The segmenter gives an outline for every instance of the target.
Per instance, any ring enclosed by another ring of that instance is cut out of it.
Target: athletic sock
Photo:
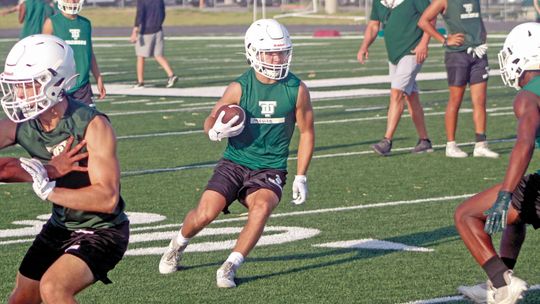
[[[516,259],[508,258],[505,257],[501,257],[501,259],[506,266],[510,269],[513,270],[517,261]]]
[[[508,268],[504,263],[498,256],[494,256],[487,261],[482,267],[487,274],[492,283],[495,288],[499,288],[503,286],[507,285],[503,275],[508,269]]]
[[[191,238],[185,238],[182,234],[180,230],[176,238],[177,243],[182,247],[187,245],[189,242]]]
[[[232,252],[229,256],[226,261],[229,262],[233,263],[237,269],[244,261],[244,257],[241,253],[237,252]]]
[[[476,142],[483,142],[487,140],[486,134],[484,133],[475,133],[475,136]]]

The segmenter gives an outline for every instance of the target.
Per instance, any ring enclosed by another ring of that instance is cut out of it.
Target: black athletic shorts
[[[448,86],[463,86],[468,84],[474,84],[487,81],[489,77],[489,66],[487,56],[486,54],[481,58],[474,57],[466,52],[445,52],[445,64],[447,72]]]
[[[88,83],[69,95],[71,97],[76,100],[81,102],[89,106],[95,106],[93,99],[93,94],[90,82],[88,82]]]
[[[221,194],[226,198],[227,206],[223,211],[225,214],[229,213],[228,206],[237,199],[241,203],[245,205],[245,198],[250,194],[260,189],[269,189],[277,195],[279,200],[281,200],[282,193],[286,180],[287,170],[270,169],[252,170],[226,159],[221,159],[215,167],[214,172],[207,185],[206,190],[212,190]]]
[[[127,221],[113,228],[92,229],[88,229],[72,231],[54,226],[49,221],[45,224],[24,257],[19,268],[19,272],[26,277],[39,281],[50,266],[60,257],[64,254],[71,254],[78,257],[84,261],[92,271],[95,281],[101,281],[106,284],[112,283],[107,276],[108,271],[112,270],[122,258],[127,248],[129,240],[129,223]]]
[[[519,213],[520,218],[526,223],[532,225],[536,229],[540,228],[540,175],[534,173],[523,177],[515,191],[513,192],[512,201],[512,205]]]

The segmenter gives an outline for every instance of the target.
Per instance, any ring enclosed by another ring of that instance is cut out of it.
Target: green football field
[[[355,60],[361,38],[345,36],[334,40],[295,36],[292,71],[311,87],[316,123],[316,147],[308,175],[309,197],[304,206],[291,206],[291,178],[296,170],[297,135],[293,138],[289,164],[290,176],[281,203],[275,211],[260,242],[237,273],[238,289],[222,290],[215,287],[215,272],[228,255],[246,218],[246,209],[235,202],[230,214],[221,216],[193,240],[184,257],[181,271],[168,275],[158,274],[158,262],[171,237],[175,235],[185,214],[195,206],[226,144],[209,141],[202,131],[202,123],[217,98],[170,96],[174,89],[164,89],[166,75],[152,59],[147,63],[146,82],[149,87],[161,88],[156,95],[150,89],[130,90],[121,94],[110,94],[97,104],[98,109],[109,115],[118,137],[118,151],[122,172],[122,191],[131,220],[131,243],[124,259],[110,274],[113,285],[95,284],[77,296],[81,303],[465,303],[455,290],[459,285],[480,283],[487,277],[468,253],[453,225],[453,211],[464,199],[502,180],[514,141],[516,124],[512,109],[514,90],[504,86],[495,72],[490,79],[488,93],[488,136],[491,148],[501,154],[500,159],[451,159],[444,156],[444,113],[448,94],[444,70],[443,51],[437,43],[432,45],[419,82],[428,131],[436,149],[432,154],[414,155],[409,153],[418,139],[409,115],[405,112],[395,136],[393,154],[388,157],[380,157],[371,152],[370,145],[380,140],[385,130],[388,96],[380,92],[390,87],[381,77],[387,74],[388,66],[383,41],[379,38],[370,49],[368,64],[362,66]],[[211,93],[214,87],[224,87],[247,69],[241,37],[207,37],[199,39],[170,39],[166,45],[166,55],[180,78],[176,88],[209,87],[203,92]],[[50,205],[39,200],[28,184],[2,184],[0,188],[0,257],[0,300],[5,301],[14,285],[14,278],[24,253],[50,211]],[[136,79],[134,48],[126,39],[100,39],[94,42],[95,53],[110,93],[120,85],[133,85]],[[521,303],[540,303],[540,273],[537,266],[540,236],[531,227],[514,272],[533,286]],[[472,154],[474,135],[470,97],[466,93],[456,138],[465,151]],[[504,39],[502,35],[489,38],[489,58],[493,71],[498,70],[497,53]],[[20,147],[0,150],[0,156],[28,156]],[[1,40],[0,53],[3,59],[15,41]],[[539,158],[533,157],[530,172],[540,167]]]

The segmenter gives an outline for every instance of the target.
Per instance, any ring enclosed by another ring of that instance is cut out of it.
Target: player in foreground
[[[159,264],[159,271],[164,274],[176,271],[183,253],[192,238],[219,215],[221,211],[227,212],[228,206],[237,199],[248,209],[248,219],[236,242],[232,252],[217,272],[217,286],[223,288],[237,287],[234,279],[237,270],[262,235],[266,221],[280,201],[287,174],[287,163],[290,141],[297,123],[300,133],[298,152],[297,170],[293,185],[293,204],[301,204],[305,202],[307,193],[307,182],[306,175],[314,147],[314,132],[313,113],[309,93],[305,84],[289,71],[292,54],[292,44],[287,29],[275,20],[263,19],[254,22],[247,31],[245,37],[245,49],[250,69],[230,84],[205,121],[204,128],[212,142],[228,138],[228,145],[222,158],[218,163],[197,206],[186,215],[182,227],[177,236],[172,239]],[[237,117],[224,124],[216,111],[225,104],[237,104],[246,111],[245,125],[233,126]]]
[[[125,204],[120,195],[120,172],[116,152],[116,140],[114,132],[107,118],[96,110],[67,97],[66,93],[77,76],[71,47],[59,38],[49,35],[32,35],[16,43],[7,56],[4,71],[0,75],[0,85],[2,89],[1,105],[9,119],[0,120],[0,149],[16,144],[24,148],[33,159],[20,158],[21,165],[33,179],[33,190],[40,199],[52,202],[52,215],[36,238],[23,259],[16,277],[16,284],[8,303],[76,303],[75,295],[98,280],[110,284],[107,274],[122,258],[127,248],[129,235],[129,223],[124,211]],[[66,151],[73,141],[85,143],[88,157],[79,164],[88,172],[72,172],[55,180],[41,162],[50,160]]]
[[[526,282],[514,276],[512,270],[524,237],[524,224],[532,224],[535,229],[540,228],[540,176],[538,172],[529,175],[525,174],[533,154],[537,131],[540,126],[540,23],[525,23],[515,27],[506,38],[503,48],[499,53],[499,60],[503,82],[507,85],[519,90],[514,100],[514,110],[517,120],[517,140],[511,153],[509,163],[503,183],[494,186],[472,197],[460,205],[455,212],[455,220],[456,226],[465,244],[475,259],[482,267],[489,277],[486,286],[485,293],[477,292],[482,286],[475,286],[474,290],[460,288],[460,291],[477,302],[498,303],[516,303],[527,288]],[[498,255],[493,246],[492,234],[506,229],[501,245],[501,256]]]

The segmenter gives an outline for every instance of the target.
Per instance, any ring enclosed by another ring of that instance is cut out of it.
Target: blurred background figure
[[[162,27],[165,17],[165,5],[163,0],[138,0],[135,23],[130,39],[132,43],[135,43],[135,47],[137,59],[137,83],[134,88],[140,88],[144,87],[144,69],[145,59],[149,57],[154,57],[166,73],[168,78],[166,86],[168,88],[172,87],[177,82],[178,78],[174,73],[167,60],[164,56],[164,37]]]
[[[52,7],[44,0],[23,0],[18,6],[19,17],[18,19],[20,24],[23,24],[19,37],[21,39],[31,35],[37,34],[41,34],[42,32],[44,22],[49,16],[53,15],[54,11]]]

